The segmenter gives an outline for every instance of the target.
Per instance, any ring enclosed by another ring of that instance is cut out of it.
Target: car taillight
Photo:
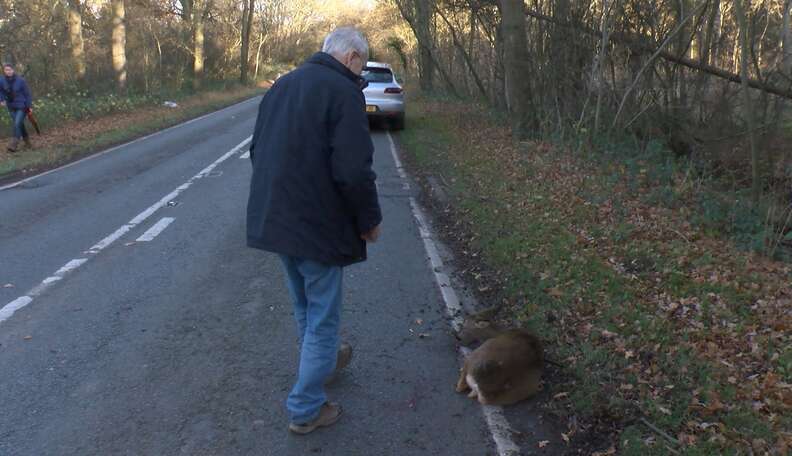
[[[402,93],[403,90],[401,88],[395,87],[388,87],[390,88],[386,88],[384,92],[387,94],[397,94]]]

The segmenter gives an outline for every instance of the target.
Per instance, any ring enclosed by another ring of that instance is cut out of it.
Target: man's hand
[[[381,231],[380,225],[378,225],[369,231],[369,232],[361,234],[361,239],[362,239],[367,242],[372,243],[376,242],[378,239],[380,235]]]
[[[6,104],[6,102],[4,101],[0,101],[0,106],[5,106]]]

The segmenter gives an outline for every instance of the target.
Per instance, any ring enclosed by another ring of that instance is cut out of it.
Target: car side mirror
[[[399,77],[396,79],[397,83],[402,84],[404,83],[404,79],[400,77]]]

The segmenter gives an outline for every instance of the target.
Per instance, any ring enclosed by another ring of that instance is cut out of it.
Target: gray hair
[[[368,57],[369,48],[367,40],[360,31],[352,27],[341,27],[333,31],[325,38],[322,50],[324,52],[339,57],[355,50],[365,61]]]

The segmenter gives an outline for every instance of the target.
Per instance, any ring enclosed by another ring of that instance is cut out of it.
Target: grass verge
[[[611,438],[600,454],[654,455],[667,454],[786,454],[792,443],[792,291],[789,266],[737,248],[731,241],[713,236],[706,225],[695,222],[702,216],[699,196],[708,189],[700,182],[693,185],[684,168],[668,161],[662,153],[649,150],[627,156],[600,154],[583,155],[545,143],[514,143],[503,120],[480,107],[447,101],[415,100],[411,105],[409,128],[400,136],[410,164],[422,175],[434,175],[444,184],[452,202],[438,212],[444,235],[462,258],[467,281],[474,284],[483,302],[505,301],[509,319],[542,335],[553,357],[567,366],[568,378],[549,384],[553,409],[573,419],[559,438],[571,444],[606,429]]]
[[[174,108],[165,107],[158,101],[149,100],[150,104],[143,103],[130,105],[118,112],[65,122],[59,124],[53,121],[43,125],[44,130],[41,136],[33,135],[34,149],[21,148],[17,153],[12,154],[5,151],[5,142],[0,153],[0,182],[36,173],[62,165],[108,147],[137,138],[247,99],[264,91],[260,88],[237,85],[229,85],[213,90],[207,90],[198,94],[188,95],[178,99],[178,107]]]

